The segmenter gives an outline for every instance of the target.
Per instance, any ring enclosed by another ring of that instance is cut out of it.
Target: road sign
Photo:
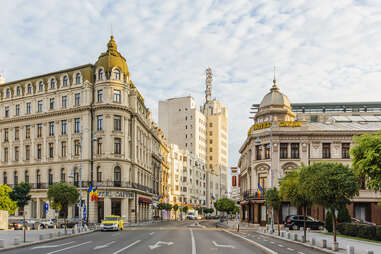
[[[87,216],[86,209],[86,205],[84,205],[83,212],[83,219],[86,220]]]
[[[49,206],[48,203],[45,203],[44,208],[45,206],[45,214],[49,214],[48,213]]]

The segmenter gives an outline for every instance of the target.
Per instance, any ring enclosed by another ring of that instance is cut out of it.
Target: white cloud
[[[246,136],[246,132],[250,124],[249,114],[251,104],[260,102],[271,86],[273,64],[279,67],[279,86],[292,102],[325,101],[372,101],[381,99],[381,89],[379,84],[381,76],[381,2],[376,0],[362,1],[341,0],[305,1],[298,0],[288,1],[247,1],[243,0],[229,1],[206,0],[173,1],[46,1],[18,1],[3,2],[1,8],[0,70],[5,69],[7,80],[14,80],[96,61],[99,54],[105,50],[111,23],[120,51],[127,59],[132,78],[145,97],[148,105],[156,115],[158,101],[177,96],[192,94],[200,106],[204,97],[204,70],[211,65],[215,74],[213,96],[224,102],[229,107],[230,160],[231,166],[238,162],[238,150]]]

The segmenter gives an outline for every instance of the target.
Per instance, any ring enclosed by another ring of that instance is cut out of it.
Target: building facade
[[[98,222],[105,216],[113,214],[123,216],[128,223],[151,219],[152,207],[152,197],[158,193],[159,187],[158,165],[160,164],[160,147],[152,129],[152,118],[150,110],[145,106],[144,99],[131,80],[126,60],[117,50],[117,45],[112,35],[107,45],[107,51],[101,54],[95,64],[89,64],[7,83],[0,84],[0,147],[1,151],[0,184],[7,184],[13,186],[22,181],[32,184],[32,200],[25,210],[26,218],[54,217],[54,209],[44,210],[45,204],[49,202],[47,198],[47,190],[50,185],[59,182],[67,182],[81,188],[82,201],[88,206],[85,213],[90,222]],[[98,187],[99,201],[88,201],[87,190],[91,184]],[[69,217],[76,217],[82,214],[78,205],[74,204],[68,211]]]
[[[240,149],[241,156],[239,160],[241,199],[241,218],[252,223],[261,224],[266,224],[268,213],[264,198],[264,194],[260,195],[258,191],[258,184],[265,190],[274,186],[279,187],[279,180],[289,172],[303,165],[309,165],[315,162],[340,162],[347,165],[351,165],[349,150],[354,144],[353,136],[368,133],[373,133],[381,129],[381,103],[351,103],[350,111],[345,103],[331,103],[299,104],[295,105],[296,111],[295,113],[287,97],[281,93],[274,79],[274,84],[269,93],[265,96],[260,104],[254,104],[252,109],[256,112],[253,118],[255,123],[250,128],[246,139]],[[381,201],[381,193],[368,190],[363,180],[359,179],[361,186],[360,194],[352,199],[352,203],[348,207],[351,216],[376,223],[381,225],[381,208],[376,204]],[[314,217],[323,220],[326,214],[322,207],[314,206],[306,212]],[[283,203],[281,212],[283,220],[288,214],[297,214],[299,210],[287,203]],[[367,110],[363,105],[372,105],[371,110]]]

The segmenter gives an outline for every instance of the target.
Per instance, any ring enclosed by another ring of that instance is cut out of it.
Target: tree
[[[277,211],[278,217],[278,236],[280,236],[280,214],[282,202],[281,201],[280,194],[276,187],[275,187],[266,191],[265,196],[266,204],[270,207]],[[274,219],[273,217],[272,219]]]
[[[162,210],[164,210],[164,203],[159,203],[157,206],[157,208],[160,212],[161,216],[161,220],[163,220],[163,215]]]
[[[287,173],[285,177],[281,180],[280,185],[280,194],[283,200],[287,200],[293,205],[298,208],[302,208],[304,217],[307,215],[307,208],[312,205],[312,201],[310,197],[305,192],[301,187],[299,179],[300,174],[300,170],[294,170],[294,171]],[[303,241],[307,240],[306,235],[306,221],[304,218],[304,227],[303,225],[304,232],[304,236]],[[304,168],[304,166],[301,167]]]
[[[173,207],[173,209],[175,213],[175,219],[177,222],[177,212],[179,208],[179,207],[176,203]]]
[[[31,195],[29,195],[29,193],[31,189],[31,185],[27,183],[23,182],[17,185],[16,185],[12,192],[11,191],[9,195],[12,200],[17,202],[17,206],[22,209],[24,210],[24,208],[28,203],[31,199]],[[23,223],[24,242],[26,242],[26,231],[25,214],[25,210],[23,213],[24,225]]]
[[[12,200],[9,195],[9,194],[12,190],[9,186],[5,185],[0,185],[0,210],[3,210],[8,211],[9,214],[14,214],[17,209],[17,202]]]
[[[65,231],[67,227],[67,213],[68,207],[70,204],[74,204],[78,201],[79,195],[79,193],[76,187],[63,182],[60,182],[49,186],[47,194],[48,198],[50,201],[52,205],[52,207],[59,208],[64,211],[64,217]]]
[[[360,136],[354,137],[355,144],[350,151],[351,156],[353,164],[352,165],[359,175],[366,178],[367,188],[377,191],[381,191],[381,131],[374,134],[364,134]]]
[[[300,173],[299,180],[301,187],[305,192],[312,199],[314,203],[321,205],[331,211],[332,215],[332,221],[334,236],[334,242],[336,245],[336,222],[335,211],[338,210],[350,202],[350,199],[359,194],[359,182],[357,177],[352,169],[340,163],[319,162],[306,167],[303,167]]]
[[[182,209],[182,211],[186,214],[187,213],[189,209],[188,206],[184,206]]]
[[[233,210],[234,212],[235,203],[232,199],[226,198],[222,198],[218,200],[217,200],[215,204],[215,206],[217,210],[222,212],[231,213]]]

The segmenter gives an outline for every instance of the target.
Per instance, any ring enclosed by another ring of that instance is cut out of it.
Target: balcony
[[[246,200],[264,200],[266,190],[264,190],[259,196],[258,189],[250,189],[243,192],[243,199]]]

